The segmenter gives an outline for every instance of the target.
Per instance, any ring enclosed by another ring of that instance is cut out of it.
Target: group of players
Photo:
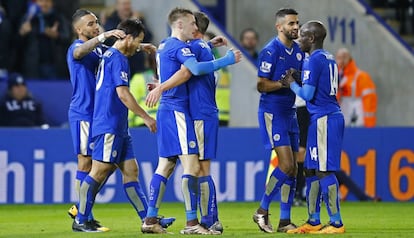
[[[69,213],[74,219],[72,226],[73,231],[88,232],[100,232],[110,230],[98,223],[92,215],[92,208],[97,194],[108,178],[118,167],[122,173],[125,193],[142,221],[141,231],[145,233],[167,233],[166,228],[174,222],[175,218],[164,218],[158,214],[167,182],[179,158],[183,167],[182,186],[187,223],[181,234],[221,234],[224,230],[219,220],[214,182],[210,175],[210,161],[216,157],[218,126],[218,111],[215,101],[216,82],[213,71],[241,61],[241,51],[229,50],[223,58],[215,59],[210,48],[228,44],[226,39],[219,36],[206,43],[202,38],[210,22],[205,14],[175,7],[169,14],[168,19],[172,35],[161,42],[156,53],[157,67],[160,83],[148,94],[147,105],[151,107],[160,101],[156,121],[143,110],[129,91],[129,67],[127,58],[142,49],[155,54],[156,48],[150,44],[141,44],[145,33],[144,25],[138,20],[125,20],[114,30],[100,33],[98,20],[94,14],[87,10],[77,10],[73,16],[73,25],[78,37],[68,50],[67,59],[73,90],[72,100],[69,110],[69,119],[75,152],[78,156],[78,169],[76,175],[76,188],[79,195],[79,203],[70,208]],[[336,98],[338,72],[333,56],[322,49],[326,31],[322,23],[315,21],[307,22],[300,30],[299,45],[295,41],[299,34],[298,13],[292,9],[281,9],[276,14],[276,24],[277,36],[260,52],[257,89],[261,94],[259,109],[259,123],[267,149],[275,149],[279,158],[279,167],[273,171],[259,207],[252,218],[264,232],[273,232],[268,213],[270,202],[277,191],[281,193],[279,232],[296,233],[344,233],[344,229],[339,210],[338,183],[333,172],[339,168],[340,153],[344,123]],[[296,158],[298,149],[299,133],[294,105],[295,93],[307,101],[311,117],[305,166],[309,219],[304,225],[297,227],[290,221],[290,212],[296,187]],[[138,168],[128,130],[128,109],[143,118],[145,124],[151,132],[157,133],[159,159],[157,168],[151,180],[148,200],[138,180]],[[321,195],[327,206],[330,219],[328,226],[321,226],[320,209]],[[107,38],[116,38],[114,45],[108,49],[103,44]],[[201,221],[197,215],[197,207],[200,207]],[[305,52],[309,54],[305,59]]]

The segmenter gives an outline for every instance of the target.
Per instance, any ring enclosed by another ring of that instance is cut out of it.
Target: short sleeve
[[[279,58],[278,52],[273,49],[268,48],[264,48],[260,53],[258,59],[259,64],[258,69],[258,76],[261,77],[265,78],[272,79],[273,73],[275,70],[276,64],[276,60],[274,60]]]

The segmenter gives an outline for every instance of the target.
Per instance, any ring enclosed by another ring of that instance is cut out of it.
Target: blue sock
[[[167,180],[168,179],[158,174],[154,174],[150,183],[150,189],[148,198],[148,204],[147,217],[157,217],[160,204],[162,200],[165,191]]]
[[[218,211],[217,206],[216,191],[214,181],[210,175],[198,178],[199,188],[199,206],[201,217],[201,223],[207,227],[212,226],[218,219]]]
[[[82,183],[88,174],[88,172],[81,171],[77,170],[76,174],[76,178],[78,185],[76,186],[79,186],[79,190]],[[93,212],[91,210],[90,214],[89,212],[88,221],[90,221],[94,220]],[[79,203],[77,203],[77,207],[79,207]],[[78,191],[78,195],[79,195],[79,191]]]
[[[281,191],[280,212],[280,219],[289,220],[290,220],[291,210],[292,205],[296,190],[296,177],[288,177],[282,185],[280,191]]]
[[[340,212],[339,200],[339,196],[338,192],[339,184],[334,173],[333,173],[321,179],[320,178],[320,183],[322,195],[326,205],[330,219],[330,224],[336,227],[340,227],[343,225],[342,222]]]
[[[268,183],[266,186],[266,190],[264,194],[263,195],[261,202],[260,207],[265,210],[269,210],[269,207],[272,200],[276,193],[277,193],[284,182],[288,177],[288,176],[277,167],[272,173]]]
[[[81,186],[80,191],[80,200],[78,210],[77,221],[78,219],[79,223],[83,223],[88,220],[88,218],[90,214],[95,201],[95,198],[99,188],[100,184],[93,179],[93,178],[88,175],[84,180]]]
[[[306,177],[306,194],[308,210],[308,217],[309,215],[308,223],[312,225],[317,225],[321,224],[320,219],[320,209],[321,195],[321,191],[319,182],[319,178],[316,176],[312,176],[310,177]]]
[[[143,221],[147,214],[148,204],[147,199],[138,181],[134,181],[134,182],[125,183],[123,186],[128,199],[132,205],[141,219]]]
[[[182,176],[182,190],[185,204],[186,216],[187,221],[198,219],[197,216],[197,208],[198,186],[198,178],[194,176],[186,174]]]

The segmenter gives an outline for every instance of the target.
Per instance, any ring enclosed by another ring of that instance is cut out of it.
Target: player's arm
[[[280,81],[280,80],[277,81],[271,80],[267,78],[262,77],[258,77],[257,86],[257,90],[261,93],[276,91],[282,88],[286,88]]]
[[[305,84],[301,87],[300,85],[295,82],[293,82],[290,84],[290,88],[295,94],[299,96],[306,101],[310,101],[314,96],[315,91],[315,87],[311,85],[307,84]]]
[[[151,108],[154,107],[159,100],[161,96],[162,93],[167,90],[177,86],[183,83],[184,83],[190,79],[192,75],[191,71],[186,67],[183,65],[181,65],[181,68],[172,76],[167,80],[161,84],[158,85],[149,92],[146,98],[146,105]]]
[[[102,33],[99,35],[87,41],[75,48],[73,52],[73,57],[76,59],[80,59],[84,57],[84,56],[88,54],[100,44],[104,42],[107,38],[111,37],[115,37],[118,39],[125,38],[125,33],[121,30],[116,30],[118,29],[114,30],[113,30]]]
[[[204,62],[198,62],[196,58],[192,57],[188,59],[184,62],[184,66],[185,66],[190,70],[193,75],[200,75],[210,73],[227,66],[233,64],[240,62],[242,56],[240,51],[231,49],[227,51],[226,55],[218,59],[210,61]]]
[[[151,132],[156,132],[156,121],[144,110],[139,106],[136,100],[132,94],[130,92],[128,87],[126,86],[118,86],[116,89],[119,98],[127,108],[137,115],[143,118],[144,122]]]

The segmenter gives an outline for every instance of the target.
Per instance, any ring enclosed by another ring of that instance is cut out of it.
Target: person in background
[[[243,30],[240,35],[240,43],[243,48],[248,52],[250,57],[255,61],[253,62],[258,62],[259,52],[258,54],[257,48],[259,37],[257,31],[252,28],[247,28]]]
[[[19,29],[19,34],[23,41],[24,49],[22,67],[22,72],[25,77],[50,79],[53,78],[62,78],[68,76],[67,68],[65,62],[65,52],[70,44],[70,27],[68,23],[62,15],[54,9],[53,0],[36,0],[35,4],[37,5],[38,11],[34,12],[30,12],[29,16],[25,16],[22,24]]]
[[[0,81],[5,80],[7,77],[8,71],[11,65],[10,64],[10,57],[12,50],[11,51],[12,39],[12,29],[11,24],[4,9],[0,2]]]
[[[43,116],[42,105],[32,96],[27,87],[23,76],[17,73],[11,73],[8,78],[8,90],[5,96],[1,101],[0,106],[0,126],[9,127],[37,127],[41,126],[44,128],[48,128]]]
[[[337,99],[338,97],[342,112],[345,118],[345,126],[372,127],[376,126],[377,99],[376,88],[375,84],[368,73],[358,68],[354,59],[353,59],[349,50],[345,48],[340,48],[336,53],[336,60],[339,71],[339,89]]]
[[[115,29],[120,22],[127,19],[140,19],[143,24],[144,24],[145,28],[145,36],[143,42],[149,43],[152,42],[153,38],[151,30],[148,27],[145,22],[144,16],[140,13],[136,11],[132,8],[132,4],[131,0],[116,0],[115,9],[110,12],[108,16],[104,17],[104,21],[103,26],[106,31]],[[148,55],[143,52],[139,52],[128,59],[131,69],[131,76],[137,73],[141,73],[147,70],[149,67],[149,65],[145,63],[155,59],[151,59],[152,55]],[[107,42],[110,46],[114,42]],[[150,58],[148,61],[147,58]]]

